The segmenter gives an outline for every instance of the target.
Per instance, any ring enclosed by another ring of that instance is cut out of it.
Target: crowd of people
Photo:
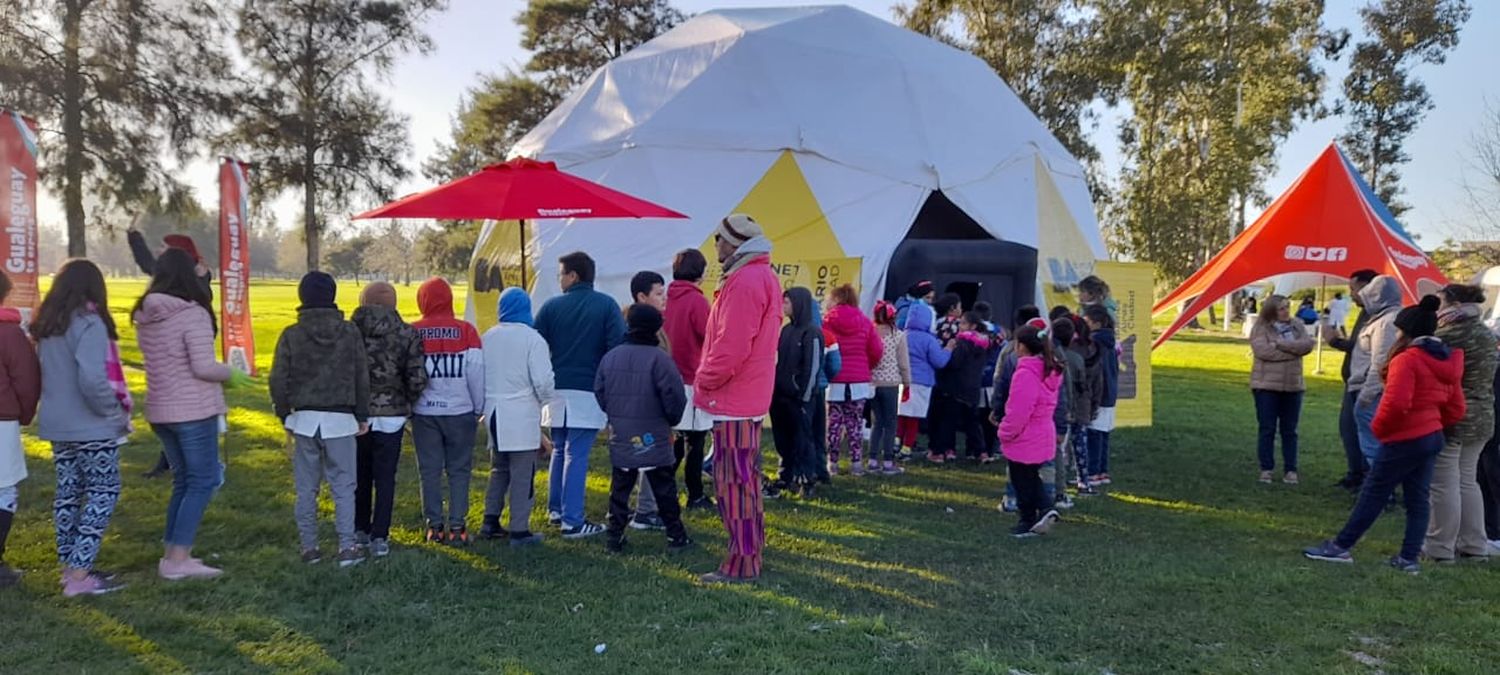
[[[822,308],[808,288],[783,289],[770,264],[771,244],[753,218],[733,214],[722,221],[714,237],[724,276],[712,302],[701,288],[709,263],[696,248],[675,255],[671,283],[653,271],[634,275],[628,307],[594,289],[595,262],[582,251],[559,259],[557,295],[534,313],[526,291],[508,287],[499,297],[498,323],[482,332],[454,315],[452,288],[439,277],[423,283],[416,294],[421,319],[408,324],[397,310],[397,290],[383,281],[367,285],[347,320],[329,275],[311,272],[299,282],[297,319],[278,338],[268,383],[272,407],[288,433],[296,495],[294,513],[302,562],[323,562],[317,502],[325,482],[333,505],[336,565],[346,567],[389,555],[397,468],[408,428],[415,448],[427,542],[468,546],[473,451],[483,424],[491,468],[477,537],[531,547],[545,538],[530,527],[538,465],[550,461],[546,518],[564,540],[603,535],[609,552],[624,551],[630,530],[664,530],[669,552],[693,546],[681,510],[717,510],[728,534],[728,556],[704,582],[747,582],[759,578],[765,541],[764,501],[791,493],[810,499],[837,474],[898,476],[915,457],[943,465],[964,455],[981,464],[1006,459],[1011,495],[1001,507],[1019,513],[1015,537],[1044,535],[1072,503],[1069,491],[1087,495],[1110,483],[1108,458],[1118,354],[1107,284],[1092,276],[1081,285],[1079,312],[1056,307],[1047,321],[1030,305],[1015,311],[1013,330],[996,325],[985,302],[969,308],[923,281],[866,316],[853,286],[833,288]],[[20,428],[36,420],[36,437],[52,443],[58,483],[53,513],[64,596],[97,595],[121,589],[123,582],[93,566],[120,493],[120,449],[133,432],[134,401],[126,384],[104,277],[96,265],[80,258],[63,264],[26,331],[16,310],[0,310],[0,583],[14,584],[20,573],[2,562],[25,465]],[[223,571],[192,555],[197,531],[224,476],[218,449],[227,411],[224,390],[253,382],[215,358],[216,325],[208,273],[191,243],[177,240],[158,253],[136,251],[152,280],[130,311],[146,374],[144,418],[163,446],[162,471],[173,475],[158,576],[171,581],[218,577]],[[592,448],[603,432],[612,470],[604,524],[586,518],[585,485]],[[761,430],[769,418],[781,465],[767,476],[761,467]],[[686,493],[684,506],[676,482],[681,469]],[[10,283],[0,274],[0,300]]]
[[[1347,353],[1341,374],[1345,387],[1338,424],[1348,470],[1336,485],[1358,495],[1353,511],[1336,537],[1304,550],[1306,558],[1335,562],[1352,562],[1351,550],[1382,513],[1400,501],[1405,510],[1406,528],[1401,549],[1388,563],[1399,570],[1416,573],[1423,559],[1442,563],[1485,558],[1500,549],[1500,449],[1496,405],[1500,385],[1497,331],[1482,321],[1483,290],[1472,285],[1452,284],[1403,308],[1399,279],[1362,269],[1351,276],[1351,297],[1359,312],[1349,333],[1338,326],[1324,335],[1329,347]],[[1251,383],[1259,425],[1257,449],[1262,483],[1274,482],[1276,438],[1280,435],[1284,483],[1298,484],[1298,431],[1304,395],[1303,360],[1317,345],[1284,296],[1268,297],[1249,336],[1254,360]],[[1347,317],[1348,308],[1335,304],[1335,313]]]

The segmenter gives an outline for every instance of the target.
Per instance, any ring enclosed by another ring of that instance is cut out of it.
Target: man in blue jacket
[[[584,252],[574,252],[559,258],[559,283],[563,294],[546,301],[535,319],[535,328],[547,342],[550,349],[556,385],[556,398],[544,408],[542,426],[550,428],[554,447],[549,476],[549,522],[560,524],[562,538],[573,539],[597,535],[606,531],[603,526],[586,520],[584,516],[585,487],[590,449],[607,420],[595,397],[594,388],[596,373],[605,354],[623,341],[625,329],[621,308],[610,296],[594,290],[595,261]]]

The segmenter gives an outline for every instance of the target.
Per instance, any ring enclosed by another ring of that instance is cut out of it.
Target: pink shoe
[[[102,595],[123,589],[125,585],[119,582],[108,580],[91,574],[80,579],[67,581],[63,587],[63,594],[65,598],[72,598],[85,595]]]
[[[946,460],[949,462],[953,462],[957,460],[957,456],[956,451],[951,450],[946,453]]]
[[[201,560],[194,558],[179,562],[175,562],[164,559],[160,559],[158,567],[159,576],[165,580],[176,581],[191,579],[208,579],[217,577],[223,574],[223,570],[203,564]]]

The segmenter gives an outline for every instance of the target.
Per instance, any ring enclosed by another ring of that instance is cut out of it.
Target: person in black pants
[[[813,496],[818,476],[814,466],[816,461],[813,443],[811,407],[817,387],[816,378],[823,352],[821,331],[817,328],[813,315],[817,309],[810,290],[796,286],[784,293],[783,311],[791,320],[782,330],[779,340],[774,390],[770,411],[775,446],[782,459],[776,487],[781,490],[796,489],[804,499]]]
[[[1349,354],[1355,348],[1358,338],[1368,319],[1367,312],[1363,309],[1360,291],[1378,275],[1374,270],[1363,269],[1355,272],[1350,279],[1351,299],[1362,306],[1353,328],[1347,337],[1340,337],[1338,331],[1331,331],[1327,337],[1327,345],[1346,354],[1342,368],[1342,379],[1346,385],[1340,410],[1339,431],[1346,458],[1347,472],[1336,485],[1352,492],[1358,492],[1369,469],[1360,447],[1354,410],[1359,390],[1348,390],[1347,384],[1351,374],[1351,358]]]
[[[1495,399],[1495,423],[1494,436],[1486,444],[1479,458],[1478,471],[1478,481],[1483,496],[1486,537],[1494,554],[1500,547],[1500,371],[1498,371],[1494,383]]]
[[[976,411],[980,398],[981,381],[990,342],[984,331],[984,323],[978,313],[970,311],[960,319],[958,336],[947,346],[953,352],[949,363],[938,372],[933,400],[934,411],[929,420],[932,427],[931,447],[933,457],[941,450],[952,456],[956,454],[957,435],[961,433],[965,435],[967,455],[978,460],[985,451]]]
[[[212,273],[204,263],[193,240],[186,235],[172,234],[163,238],[164,248],[178,248],[186,251],[193,256],[196,263],[195,271],[200,284],[206,292],[211,305],[213,300]],[[132,225],[127,232],[127,240],[134,260],[142,272],[149,277],[154,275],[156,256],[150,249],[143,235]],[[171,468],[164,450],[159,456],[157,464],[143,476],[149,479],[162,476],[170,472]]]

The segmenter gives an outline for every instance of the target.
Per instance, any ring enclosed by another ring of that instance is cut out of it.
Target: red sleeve
[[[1391,361],[1384,391],[1372,423],[1372,430],[1378,438],[1385,438],[1401,431],[1402,424],[1410,409],[1415,392],[1416,378],[1409,364],[1417,356],[1405,352]]]
[[[24,426],[31,423],[36,412],[40,393],[40,369],[37,355],[30,342],[18,327],[14,327],[14,335],[7,335],[4,346],[7,369],[10,374],[20,408],[19,413],[19,423]]]
[[[711,310],[710,306],[706,299],[700,298],[691,312],[689,318],[690,325],[697,344],[701,345],[706,338],[709,315]]]

